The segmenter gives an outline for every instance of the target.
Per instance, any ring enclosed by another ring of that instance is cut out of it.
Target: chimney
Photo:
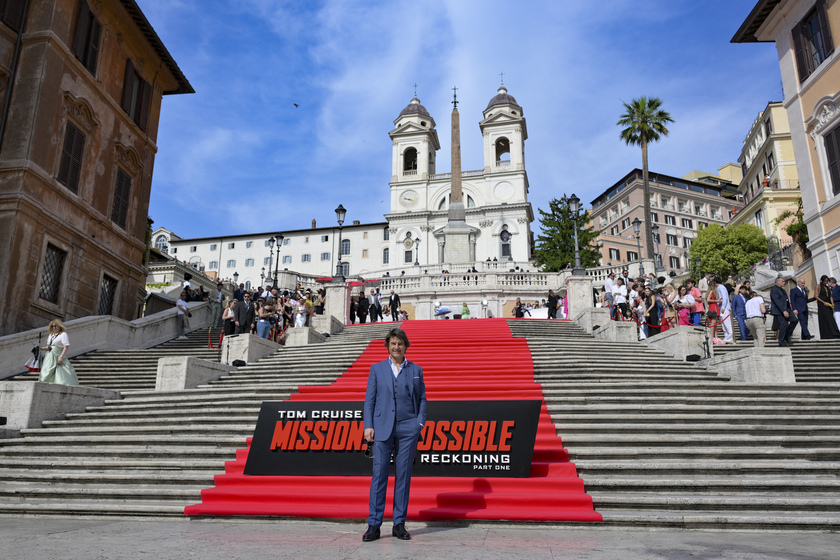
[[[316,229],[316,220],[314,219],[312,219],[312,229]]]
[[[353,225],[360,225],[360,221],[358,220],[354,220],[353,223]]]

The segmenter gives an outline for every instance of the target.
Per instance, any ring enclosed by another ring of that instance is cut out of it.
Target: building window
[[[54,245],[48,243],[41,278],[39,296],[40,298],[53,303],[57,303],[60,289],[60,284],[67,253]]]
[[[382,263],[385,264],[389,264],[389,248],[385,248],[383,249],[382,258]],[[387,233],[387,228],[386,231]]]
[[[389,227],[385,226],[387,227],[383,228],[383,240],[388,241],[390,237],[390,234]]]
[[[177,254],[177,247],[176,247],[172,249],[172,254]]]
[[[687,249],[688,248],[691,246],[693,239],[694,238],[688,238],[684,237],[683,240],[683,247]]]
[[[701,230],[708,226],[708,223],[706,222],[698,222],[698,230]],[[731,215],[730,218],[731,220]]]
[[[364,259],[368,258],[368,249],[363,249],[362,252],[362,258]]]
[[[283,243],[283,245],[290,245],[291,239],[289,238],[284,238]]]
[[[248,241],[247,243],[246,241],[246,248],[251,248],[253,246],[253,242],[252,241]]]
[[[613,226],[610,231],[611,235],[616,236],[620,235],[619,234],[619,226],[615,225],[617,226]]]
[[[250,267],[254,266],[254,260],[253,258],[249,258],[245,260],[245,265],[246,267]]]
[[[286,255],[284,256],[283,257],[283,261],[281,261],[285,264],[289,264],[292,262],[292,258],[290,255]]]
[[[306,236],[304,239],[304,243],[309,243],[309,236]]]
[[[113,305],[117,288],[118,282],[117,280],[106,275],[103,275],[98,312],[99,315],[110,315],[113,310]]]
[[[329,240],[329,235],[322,235],[321,238],[321,242],[328,242]]]
[[[217,249],[217,244],[211,244],[210,246],[210,250],[212,251],[216,251]]]
[[[75,56],[91,74],[95,76],[100,42],[101,29],[101,25],[90,11],[88,4],[86,0],[81,0],[73,47]]]
[[[349,255],[350,253],[350,240],[345,239],[341,241],[341,246],[340,255]]]
[[[146,131],[151,100],[152,87],[148,82],[141,78],[134,66],[133,62],[129,59],[126,64],[125,76],[122,95],[121,106],[126,113],[138,126],[142,130]]]
[[[155,242],[155,248],[160,251],[163,252],[167,251],[168,247],[167,238],[163,235],[159,235]]]
[[[209,265],[209,269],[212,270],[216,270],[218,267],[218,261],[210,261]]]
[[[120,168],[118,168],[114,195],[114,199],[111,218],[113,222],[123,229],[126,228],[131,180],[130,176]]]
[[[674,216],[666,215],[665,218],[665,223],[668,225],[676,225],[676,219]]]
[[[265,257],[264,259],[264,263],[262,264],[270,266],[272,262],[272,257]]]
[[[635,251],[627,251],[627,261],[634,261],[638,260],[638,253]]]
[[[230,250],[235,248],[235,243],[228,243],[228,249]]]
[[[626,229],[630,227],[630,219],[628,218],[626,218],[622,220],[621,224],[621,228],[622,230]]]
[[[232,268],[236,267],[236,260],[234,259],[232,259],[227,261],[227,266],[228,268]]]
[[[0,0],[0,20],[13,30],[16,32],[20,31],[20,27],[23,11],[23,3],[15,0]]]
[[[303,254],[301,257],[301,262],[311,262],[311,255],[309,254]]]
[[[685,228],[693,229],[693,220],[689,219],[683,218],[681,219],[682,227]]]
[[[680,258],[676,256],[671,256],[670,259],[670,267],[673,269],[677,269],[681,268]]]
[[[678,245],[677,240],[677,236],[673,234],[666,234],[666,238],[667,244],[672,246],[676,246]]]
[[[349,263],[341,263],[340,266],[342,273],[342,275],[346,277],[350,275],[350,267]]]
[[[652,223],[653,222],[659,222],[658,215],[657,213],[653,212],[650,213]]]
[[[792,30],[797,67],[800,83],[808,78],[816,69],[833,51],[833,46],[825,4],[825,0],[818,0],[813,10],[798,24]]]
[[[768,117],[765,121],[764,126],[765,133],[768,137],[773,134],[772,133],[772,122],[770,117]]]
[[[321,261],[327,261],[331,260],[331,254],[328,252],[322,252],[321,255]]]
[[[413,251],[408,250],[410,251],[405,251],[404,260],[405,263],[413,263]]]
[[[268,239],[267,238],[264,242],[264,247],[270,247],[271,245]]]
[[[775,156],[773,152],[770,152],[767,156],[767,165],[771,172],[776,167]]]
[[[616,261],[620,260],[620,251],[617,249],[610,248],[609,251],[610,259]]]
[[[755,225],[759,227],[760,228],[764,229],[763,214],[761,210],[760,210],[756,212],[754,216],[755,220]]]
[[[827,158],[829,174],[833,195],[840,194],[840,124],[826,135],[824,140]]]
[[[78,188],[80,180],[81,169],[86,137],[73,123],[67,122],[65,135],[57,180],[68,188],[72,192],[78,194]]]
[[[363,239],[368,239],[368,232],[366,231],[364,232],[363,233]]]
[[[190,253],[195,253],[197,250],[197,246],[190,246]]]

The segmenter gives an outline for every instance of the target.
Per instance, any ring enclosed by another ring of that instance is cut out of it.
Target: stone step
[[[672,443],[671,445],[645,445],[639,444],[627,447],[612,445],[601,447],[572,444],[567,448],[571,462],[598,460],[660,461],[673,460],[707,460],[714,458],[722,461],[763,459],[772,460],[802,460],[840,462],[840,447],[792,448],[775,445],[759,445],[755,443],[751,445],[681,445]]]
[[[659,481],[668,475],[680,475],[688,477],[692,480],[704,476],[713,476],[750,477],[784,475],[795,477],[815,475],[836,478],[840,475],[840,462],[822,461],[805,461],[769,459],[760,459],[737,461],[719,461],[712,457],[705,459],[688,462],[677,460],[663,460],[642,462],[634,459],[624,461],[618,460],[593,460],[579,459],[575,462],[578,472],[584,479],[588,488],[590,476],[605,478],[610,477],[639,477],[643,475]]]
[[[688,429],[704,430],[711,426],[736,426],[740,429],[747,430],[757,428],[785,429],[790,426],[796,426],[797,430],[804,429],[831,430],[840,424],[840,415],[759,415],[745,416],[741,414],[721,414],[715,415],[691,413],[655,414],[640,414],[636,413],[618,414],[608,414],[602,411],[588,414],[579,414],[568,411],[559,412],[549,409],[552,419],[560,434],[569,429],[576,429],[581,426],[588,430],[593,426],[600,426],[606,429],[611,426],[619,426],[621,430],[632,429],[627,426],[639,426],[645,429],[683,430]],[[709,422],[719,422],[722,424],[709,424]]]
[[[682,512],[657,510],[644,511],[620,509],[601,509],[596,507],[603,517],[601,527],[670,528],[705,530],[729,530],[772,531],[785,530],[796,531],[836,531],[840,525],[840,515],[828,513],[824,514],[767,511],[762,513],[749,512],[691,511]]]
[[[772,511],[781,512],[789,511],[797,513],[803,511],[840,514],[840,499],[820,496],[758,495],[746,495],[718,496],[699,495],[694,493],[680,496],[665,496],[652,493],[626,493],[621,495],[607,494],[588,489],[597,510],[606,509],[650,510],[703,511],[713,510],[723,512],[731,511],[740,512],[747,512],[751,511],[762,512]]]
[[[152,518],[165,517],[184,518],[184,506],[196,502],[186,501],[183,505],[153,501],[147,501],[140,503],[127,503],[102,499],[96,500],[67,502],[62,500],[46,502],[13,501],[7,502],[0,502],[0,515],[17,517],[23,514],[38,516],[49,516],[72,517],[76,519],[99,519]]]
[[[607,433],[616,434],[630,432],[640,435],[654,433],[660,435],[670,435],[704,433],[714,438],[715,434],[738,433],[748,436],[780,434],[822,438],[837,432],[836,425],[822,425],[814,423],[801,425],[779,424],[748,424],[720,422],[716,423],[688,423],[672,422],[665,424],[660,422],[644,423],[634,421],[616,422],[604,422],[600,416],[597,422],[582,423],[565,421],[554,419],[555,426],[565,439],[571,434]]]

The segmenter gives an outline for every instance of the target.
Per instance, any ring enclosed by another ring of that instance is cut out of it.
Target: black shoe
[[[785,342],[780,342],[779,345],[779,347],[788,347],[788,344]]]
[[[367,529],[362,538],[363,542],[369,542],[380,539],[380,527],[376,526],[369,525]]]
[[[409,532],[405,529],[404,523],[393,526],[392,535],[396,537],[401,540],[410,540],[411,536]]]

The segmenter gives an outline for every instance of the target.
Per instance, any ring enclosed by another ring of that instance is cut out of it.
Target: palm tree
[[[648,98],[643,96],[634,100],[630,103],[622,102],[626,110],[616,125],[625,127],[620,134],[620,138],[625,141],[626,145],[640,145],[642,150],[644,206],[645,244],[648,258],[654,258],[654,247],[651,229],[650,188],[648,172],[648,142],[660,140],[660,136],[667,136],[669,132],[665,125],[670,122],[674,122],[669,113],[661,109],[662,101],[658,98]]]

